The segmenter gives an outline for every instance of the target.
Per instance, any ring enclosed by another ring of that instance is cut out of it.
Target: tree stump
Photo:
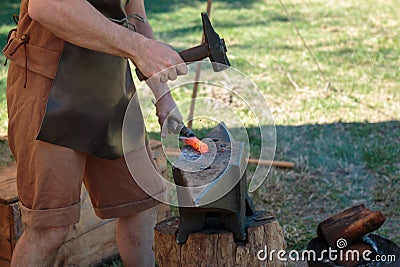
[[[201,266],[214,267],[224,266],[229,267],[233,266],[248,267],[264,267],[269,266],[274,267],[285,266],[283,262],[279,261],[276,256],[277,251],[284,250],[286,246],[283,235],[283,232],[278,222],[272,214],[268,212],[263,212],[261,219],[251,222],[247,230],[248,238],[247,242],[235,242],[232,233],[222,230],[207,230],[202,232],[190,234],[187,241],[182,244],[177,244],[175,240],[175,233],[179,226],[179,217],[174,217],[158,223],[155,228],[155,237],[154,248],[156,261],[160,267],[190,266],[197,267]],[[276,251],[273,257],[269,258],[269,254],[272,250]]]

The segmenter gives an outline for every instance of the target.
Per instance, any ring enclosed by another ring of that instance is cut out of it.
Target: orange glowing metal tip
[[[180,137],[180,141],[181,140],[202,154],[209,152],[208,145],[200,140],[196,137]]]

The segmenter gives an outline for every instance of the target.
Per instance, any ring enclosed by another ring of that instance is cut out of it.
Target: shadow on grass
[[[5,27],[10,28],[14,26],[15,24],[12,18],[13,13],[14,14],[18,14],[19,12],[19,1],[15,0],[0,0],[0,28]],[[8,30],[3,30],[1,31],[0,32],[0,45],[1,49],[5,46],[8,34]]]
[[[0,14],[0,26],[4,25],[5,24],[9,24],[14,21],[12,19],[12,14],[18,14],[19,10],[19,2],[21,1],[15,0],[0,0],[0,7],[1,5]]]
[[[292,170],[273,169],[265,183],[255,194],[258,206],[270,208],[276,213],[281,222],[286,233],[286,237],[289,247],[300,249],[305,247],[307,241],[315,235],[318,223],[337,212],[354,205],[363,203],[371,209],[381,210],[387,217],[387,221],[377,233],[392,239],[395,243],[400,243],[400,235],[398,228],[400,221],[400,121],[388,121],[376,123],[340,123],[317,125],[285,126],[277,126],[277,148],[276,159],[296,162],[296,168]]]
[[[186,6],[204,5],[204,11],[208,2],[205,0],[199,1],[201,0],[156,0],[154,1],[147,1],[145,2],[147,14],[162,13],[167,13],[175,11]],[[251,7],[256,0],[219,0],[218,3],[222,3],[224,7],[228,9],[243,8],[247,8]]]
[[[146,1],[146,11],[149,16],[153,14],[160,13],[164,13],[175,12],[181,8],[195,5],[200,4],[204,4],[204,10],[208,1],[192,0],[174,0],[170,1],[164,0],[158,0],[156,1]],[[19,0],[0,0],[0,26],[14,27],[14,23],[12,19],[12,15],[19,13]],[[242,8],[246,8],[250,7],[256,0],[246,0],[242,1],[228,0],[222,0],[218,3],[222,3],[224,8],[229,9]],[[195,31],[199,31],[203,30],[200,22],[199,25],[176,30],[165,33],[179,37]],[[0,32],[0,45],[2,48],[5,44],[7,37],[8,31],[6,32]],[[239,21],[232,24],[221,25],[221,27],[232,27],[245,24],[247,22]],[[284,16],[279,18],[279,14],[277,14],[277,20],[285,20]],[[199,13],[203,11],[199,11]]]
[[[371,171],[377,172],[394,171],[391,167],[394,164],[400,163],[400,121],[387,121],[389,122],[369,123],[341,123],[312,125],[292,126],[277,126],[278,146],[277,157],[287,157],[295,159],[300,156],[308,158],[310,166],[314,168],[323,167],[330,171],[334,171],[338,167],[338,163],[347,164],[362,165]]]
[[[338,168],[343,167],[343,164],[351,164],[364,167],[370,171],[381,173],[393,172],[400,163],[400,121],[387,121],[389,122],[369,123],[344,123],[318,124],[295,126],[276,126],[277,134],[277,148],[275,160],[288,160],[297,161],[302,158],[307,160],[309,167],[317,169],[323,169],[329,171],[334,171]],[[255,128],[247,128],[249,139],[253,149],[252,156],[256,157],[260,150],[259,129]],[[194,129],[200,138],[205,136],[211,129]],[[149,134],[152,139],[159,139],[158,133],[150,132]]]
[[[287,18],[275,12],[274,14],[269,14],[264,20],[255,22],[251,20],[229,20],[219,21],[217,26],[219,31],[222,31],[222,29],[230,29],[251,27],[258,26],[258,27],[263,26],[267,26],[277,22],[288,22]],[[162,33],[168,36],[172,36],[175,38],[184,37],[195,32],[202,32],[202,26],[199,14],[199,19],[197,24],[193,26],[185,27],[184,28],[176,27],[172,30],[161,31]],[[254,43],[250,43],[248,47],[254,47]]]

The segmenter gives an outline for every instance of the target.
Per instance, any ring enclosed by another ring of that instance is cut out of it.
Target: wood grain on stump
[[[278,222],[272,214],[265,212],[264,220],[256,221],[252,222],[248,228],[248,238],[247,242],[235,242],[232,232],[220,230],[209,230],[197,233],[190,234],[187,241],[183,244],[177,244],[175,241],[175,233],[179,225],[179,217],[174,217],[163,221],[157,224],[155,228],[155,237],[154,248],[156,260],[160,267],[199,266],[215,267],[224,266],[228,267],[235,266],[246,267],[271,266],[275,267],[284,266],[284,262],[280,262],[277,257],[273,257],[271,261],[268,256],[264,261],[258,260],[257,253],[262,250],[261,256],[263,256],[266,248],[268,253],[273,250],[277,251],[284,250],[286,246],[284,241],[283,232]]]

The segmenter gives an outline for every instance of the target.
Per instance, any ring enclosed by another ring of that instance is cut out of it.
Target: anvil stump
[[[265,259],[265,249],[278,251],[285,248],[283,234],[278,222],[271,213],[264,211],[256,211],[252,202],[247,193],[246,174],[246,167],[247,153],[242,142],[234,141],[225,125],[221,123],[206,136],[214,142],[209,143],[209,152],[201,155],[189,147],[182,148],[181,154],[174,164],[173,175],[177,190],[180,217],[159,223],[155,230],[155,246],[156,260],[160,266],[267,266],[284,266],[275,259]]]
[[[263,220],[259,221],[254,221],[249,224],[247,231],[248,238],[246,242],[237,242],[231,232],[220,230],[207,230],[189,235],[187,240],[184,244],[179,244],[175,242],[176,234],[179,224],[179,218],[175,217],[165,220],[157,224],[155,230],[155,237],[154,248],[157,265],[161,267],[173,267],[177,266],[194,267],[202,266],[207,267],[276,267],[285,266],[283,261],[279,261],[276,253],[286,247],[283,235],[283,231],[278,222],[272,214],[266,212],[262,214]],[[268,254],[273,250],[277,251],[269,260]],[[260,259],[256,256],[259,254]]]

